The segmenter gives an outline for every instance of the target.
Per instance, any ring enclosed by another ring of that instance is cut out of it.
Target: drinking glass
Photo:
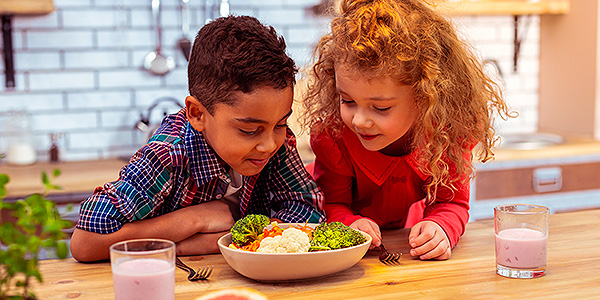
[[[175,297],[175,245],[172,241],[159,239],[137,239],[119,242],[110,246],[110,256],[115,296],[115,300],[130,300],[134,299],[155,300],[173,300]]]
[[[505,277],[516,278],[536,278],[544,275],[546,270],[547,258],[548,223],[549,209],[545,206],[526,204],[507,204],[494,207],[495,239],[496,265],[497,274]]]

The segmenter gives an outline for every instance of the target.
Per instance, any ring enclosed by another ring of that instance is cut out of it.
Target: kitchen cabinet
[[[566,143],[533,150],[520,150],[498,149],[494,160],[476,165],[477,175],[471,182],[471,220],[493,218],[493,207],[500,204],[517,203],[538,204],[548,206],[552,212],[557,212],[600,207],[600,142],[587,139],[568,139]]]
[[[538,127],[540,131],[556,133],[564,136],[575,135],[589,137],[600,141],[600,28],[599,24],[600,14],[600,0],[589,0],[587,1],[572,1],[569,14],[563,15],[545,15],[540,17],[540,65],[539,98],[539,112]]]
[[[523,15],[536,14],[540,15],[547,14],[565,14],[569,12],[570,6],[570,0],[449,0],[439,5],[438,9],[444,13],[456,15]]]

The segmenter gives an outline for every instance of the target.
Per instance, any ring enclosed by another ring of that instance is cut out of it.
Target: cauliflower
[[[307,234],[300,230],[295,228],[288,228],[283,231],[282,236],[268,237],[264,238],[261,242],[257,252],[268,253],[293,253],[308,252],[310,246],[310,240]]]

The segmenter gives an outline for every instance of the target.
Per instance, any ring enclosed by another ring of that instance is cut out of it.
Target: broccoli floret
[[[270,224],[270,218],[264,215],[254,214],[250,214],[239,220],[235,222],[234,226],[230,229],[232,236],[232,242],[239,246],[243,246],[250,242],[257,240],[259,235],[263,233],[263,229]]]
[[[311,251],[330,250],[344,248],[354,246],[366,242],[366,238],[359,232],[339,222],[334,222],[330,223],[322,223],[315,228],[312,234],[313,238],[311,242]]]

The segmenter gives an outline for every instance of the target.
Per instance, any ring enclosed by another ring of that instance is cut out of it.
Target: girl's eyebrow
[[[397,99],[397,97],[393,96],[388,97],[382,96],[372,96],[374,97],[369,97],[368,100],[380,101],[391,100]],[[336,87],[336,91],[337,90],[339,94],[343,94],[348,95],[347,93],[340,89],[341,88]]]
[[[268,122],[264,120],[250,117],[246,117],[248,118],[235,118],[235,121],[244,123],[253,124],[257,123],[262,124],[268,124]],[[284,120],[289,117],[292,113],[292,110],[291,110],[282,118],[281,118],[279,122],[283,121]]]

